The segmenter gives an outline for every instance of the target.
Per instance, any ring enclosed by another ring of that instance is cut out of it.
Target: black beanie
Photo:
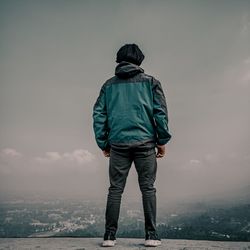
[[[125,61],[130,62],[139,66],[142,62],[144,59],[144,55],[140,49],[139,49],[138,45],[134,44],[126,44],[120,48],[117,53],[117,55],[116,62],[119,63],[123,61]]]

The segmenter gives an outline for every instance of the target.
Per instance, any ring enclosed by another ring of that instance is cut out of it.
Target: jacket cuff
[[[111,148],[110,144],[106,141],[106,142],[99,146],[101,150],[103,150],[110,149]]]
[[[158,146],[159,145],[163,145],[167,144],[170,140],[172,136],[171,135],[167,138],[161,139],[158,138],[156,142]]]

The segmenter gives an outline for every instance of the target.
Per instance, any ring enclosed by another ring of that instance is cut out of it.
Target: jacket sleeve
[[[103,150],[108,148],[109,147],[108,140],[108,135],[109,131],[108,126],[108,121],[106,104],[105,97],[105,85],[103,85],[101,89],[98,97],[94,105],[93,110],[93,116],[92,114],[93,120],[93,127],[95,135],[95,139],[97,144],[99,148]]]
[[[166,144],[170,140],[172,136],[169,132],[168,123],[168,112],[166,100],[162,87],[160,82],[154,78],[153,79],[153,114],[156,127],[157,137],[157,143],[158,145],[162,145]]]

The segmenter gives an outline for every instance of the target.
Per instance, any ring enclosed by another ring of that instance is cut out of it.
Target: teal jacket
[[[106,81],[102,86],[98,97],[93,108],[93,128],[97,145],[103,150],[115,145],[139,145],[146,142],[152,142],[159,145],[165,145],[171,138],[168,127],[168,113],[166,99],[160,82],[152,76],[145,74],[142,68],[134,64],[123,61],[116,67],[114,76]]]

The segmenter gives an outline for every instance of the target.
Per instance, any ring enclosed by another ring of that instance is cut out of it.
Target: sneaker
[[[111,247],[115,246],[116,242],[116,238],[114,233],[111,232],[107,233],[109,232],[105,232],[104,237],[104,239],[102,245],[104,247]]]
[[[156,247],[161,245],[161,240],[145,240],[145,244],[143,244],[147,247]]]
[[[147,247],[156,247],[160,245],[161,245],[161,240],[158,236],[156,232],[148,232],[148,235],[147,233],[145,240],[145,244],[143,244]]]
[[[104,240],[102,244],[103,247],[111,247],[115,246],[116,242],[116,240]]]

